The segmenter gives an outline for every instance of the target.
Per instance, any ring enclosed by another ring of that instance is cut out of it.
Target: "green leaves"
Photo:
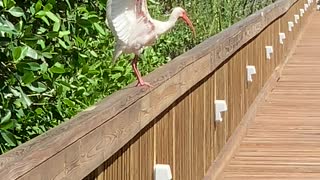
[[[35,80],[35,76],[33,72],[31,71],[26,71],[22,77],[22,79],[23,83],[28,84],[34,81]]]
[[[4,8],[9,9],[15,5],[16,4],[14,0],[3,0],[2,3]]]
[[[12,15],[16,17],[19,17],[24,16],[24,12],[23,12],[22,8],[18,7],[13,7],[9,9],[8,12]]]
[[[135,80],[130,63],[131,55],[122,55],[115,65],[111,63],[115,44],[114,37],[105,23],[105,2],[94,0],[87,4],[83,1],[55,0],[45,0],[22,1],[17,3],[13,0],[0,0],[0,8],[2,12],[0,19],[0,49],[1,53],[0,80],[0,154],[23,142],[32,138],[57,125],[63,121],[72,117],[83,109],[95,103],[101,99]],[[194,21],[198,36],[195,41],[191,39],[190,30],[182,23],[178,23],[174,30],[164,36],[160,36],[159,40],[153,47],[146,48],[139,61],[139,69],[143,75],[151,71],[191,48],[198,43],[218,32],[221,24],[221,28],[225,28],[234,22],[246,16],[250,12],[251,2],[245,7],[244,0],[237,1],[199,0],[186,0],[183,4]],[[168,20],[163,14],[170,7],[181,5],[181,1],[150,1],[149,8],[153,18],[161,20]],[[225,12],[220,11],[219,7],[224,7]],[[219,20],[218,14],[222,16]],[[268,0],[263,0],[264,4]],[[261,2],[258,7],[262,7]]]
[[[29,57],[33,59],[40,59],[42,56],[35,50],[30,47],[26,46],[21,47],[17,46],[19,47],[14,47],[12,51],[12,56],[15,63],[18,63],[19,62],[26,57]]]
[[[93,24],[96,29],[100,34],[105,35],[106,35],[105,32],[105,30],[97,23],[95,23]]]
[[[57,62],[58,63],[53,64],[55,65],[49,69],[50,72],[54,74],[61,74],[65,73],[64,65],[61,64]]]
[[[13,60],[16,62],[20,60],[21,60],[22,56],[22,48],[20,47],[16,47],[12,49],[14,50],[12,52]]]
[[[63,101],[64,103],[70,107],[74,107],[75,105],[75,103],[69,99],[67,98],[66,97]]]
[[[0,15],[0,32],[4,32],[7,33],[11,35],[12,34],[17,34],[17,30],[15,28],[13,24],[4,17],[1,17]]]
[[[46,91],[47,88],[46,85],[40,82],[34,82],[36,83],[28,84],[27,87],[34,92],[41,93],[45,91]]]
[[[71,33],[70,32],[69,30],[65,31],[60,31],[59,34],[59,38],[61,38],[65,36],[67,36]]]
[[[49,11],[47,11],[45,12],[48,18],[49,18],[56,23],[59,23],[60,21],[60,19],[53,13]]]
[[[9,146],[14,146],[18,143],[17,142],[13,134],[10,132],[6,130],[0,130],[0,133],[3,139],[7,142]]]
[[[24,47],[26,48],[25,53],[25,55],[33,59],[40,59],[41,55],[40,57],[40,53],[39,55],[38,52],[30,47]]]
[[[10,120],[12,113],[11,115],[11,111],[7,111],[4,117],[1,118],[0,124],[0,128],[1,130],[5,130],[9,129],[13,127],[13,121],[11,121],[11,118]]]
[[[21,102],[24,106],[25,108],[31,106],[32,102],[30,98],[25,94],[21,88],[20,86],[18,89],[20,94],[19,94]]]

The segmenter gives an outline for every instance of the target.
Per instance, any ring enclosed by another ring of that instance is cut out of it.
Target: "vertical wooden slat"
[[[227,138],[228,140],[231,135],[235,126],[235,117],[236,109],[239,107],[235,107],[235,102],[237,97],[234,95],[237,88],[236,87],[237,84],[235,75],[237,74],[235,65],[236,61],[236,57],[234,55],[227,64],[225,64],[226,67],[227,65],[229,70],[228,73],[228,83],[229,81],[228,85],[227,83],[229,91],[228,92],[228,97],[232,97],[233,98],[228,98],[227,104],[229,109],[228,112],[228,123]],[[238,88],[239,90],[239,87]]]
[[[227,79],[226,72],[227,66],[224,66],[217,70],[215,78],[215,84],[216,100],[226,100],[226,83]],[[226,140],[226,131],[225,133],[227,119],[226,114],[228,113],[223,113],[222,115],[223,121],[221,122],[215,122],[217,127],[215,133],[215,156],[217,156],[220,152],[224,145]]]
[[[154,156],[155,149],[154,148],[154,124],[152,123],[146,127],[141,133],[140,150],[140,167],[141,165],[140,172],[141,176],[139,177],[142,179],[152,179],[153,177]]]
[[[246,46],[241,49],[242,55],[242,63],[240,68],[242,69],[243,73],[243,74],[247,75],[246,68],[246,67],[248,64],[249,52],[250,54],[248,47],[249,46]],[[248,85],[251,85],[247,83],[247,78],[246,78],[241,82],[245,85],[243,85],[244,89],[244,99],[242,99],[243,101],[244,106],[243,115],[246,113],[248,106],[248,100],[250,97],[250,95],[248,91]],[[243,69],[244,68],[246,69]]]
[[[140,179],[140,146],[140,138],[136,137],[135,141],[130,145],[130,180],[135,180]],[[118,176],[117,176],[118,178],[120,177]],[[120,171],[119,173],[121,173]]]
[[[205,103],[205,114],[204,123],[205,129],[204,127],[205,145],[205,149],[204,147],[205,153],[205,158],[204,160],[205,168],[206,172],[209,168],[214,159],[215,155],[215,151],[214,144],[215,144],[214,137],[215,128],[214,117],[214,102],[215,98],[214,89],[215,91],[214,84],[214,78],[215,78],[212,74],[205,83],[205,89],[204,87],[205,94],[203,98],[203,100]]]
[[[205,102],[203,101],[204,97],[204,90],[205,86],[206,85],[202,84],[192,93],[192,103],[193,107],[192,110],[193,114],[192,123],[192,132],[193,130],[192,139],[192,148],[193,150],[191,154],[192,156],[192,164],[191,168],[193,173],[192,178],[195,179],[200,179],[204,176],[205,170],[203,162],[204,152],[205,145],[204,142],[205,139],[203,131],[205,126],[204,125],[205,111],[204,106]]]
[[[104,164],[103,164],[99,166],[95,172],[95,174],[96,180],[104,180],[104,176],[106,176],[104,174],[105,168]]]
[[[251,82],[246,81],[248,92],[247,90],[248,94],[247,98],[247,106],[250,106],[251,104],[254,100],[256,96],[257,92],[256,92],[258,81],[255,74],[254,76],[253,74],[253,81]],[[252,65],[256,67],[257,69],[257,63],[255,62],[259,61],[255,58],[257,58],[256,53],[254,49],[255,43],[254,45],[254,41],[252,41],[247,45],[248,49],[248,56],[246,62],[247,65]]]
[[[155,145],[156,143],[155,150],[155,158],[156,164],[169,164],[171,168],[172,171],[175,172],[174,157],[174,145],[175,147],[174,138],[174,123],[175,115],[174,110],[170,110],[156,123],[155,128],[155,134],[156,132],[155,139]],[[173,176],[175,176],[175,173],[173,173]],[[176,140],[179,141],[180,139]]]
[[[190,103],[190,98],[188,95],[187,97],[176,105],[175,110],[175,137],[176,141],[175,152],[175,163],[176,173],[174,178],[177,179],[190,179],[191,173],[190,169],[189,169],[191,161],[191,138],[190,123],[191,125],[190,118],[190,110],[191,112],[189,101]]]
[[[247,110],[247,105],[246,101],[247,95],[246,75],[247,77],[246,66],[246,58],[245,53],[243,49],[242,48],[239,52],[239,59],[240,59],[237,65],[238,66],[237,69],[239,70],[240,74],[240,78],[241,96],[241,114],[238,120],[237,124],[239,124],[241,120],[242,116],[243,117]]]

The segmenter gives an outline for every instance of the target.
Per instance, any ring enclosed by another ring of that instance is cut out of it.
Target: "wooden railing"
[[[307,0],[280,0],[275,3],[261,10],[200,44],[196,47],[148,75],[144,78],[155,86],[151,89],[136,88],[132,85],[112,95],[68,121],[40,136],[0,156],[0,179],[6,180],[17,179],[88,179],[114,180],[127,179],[148,180],[153,178],[153,169],[155,164],[169,164],[172,171],[173,179],[194,180],[203,178],[209,169],[215,166],[215,160],[220,157],[230,139],[243,119],[253,105],[255,100],[276,68],[284,62],[308,16],[315,3],[311,5],[303,16],[295,23],[294,15],[299,14]],[[215,121],[215,100],[226,100],[228,107],[228,111],[224,113],[222,122]],[[257,74],[253,78],[253,82],[247,82],[246,65],[252,65],[256,67]],[[273,46],[272,58],[267,60],[265,46]],[[283,45],[279,43],[279,32],[286,33],[286,38]],[[293,32],[288,32],[288,21],[294,22]]]

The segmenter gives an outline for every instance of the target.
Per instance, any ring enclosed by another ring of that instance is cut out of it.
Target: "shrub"
[[[78,112],[135,80],[128,60],[133,57],[129,55],[122,56],[115,66],[111,64],[114,42],[114,38],[105,24],[105,10],[106,0],[30,0],[0,0],[0,129],[0,154],[40,134],[70,118]],[[178,5],[184,7],[194,21],[197,33],[197,39],[192,39],[190,31],[179,22],[175,30],[161,37],[155,46],[147,48],[143,54],[139,66],[141,73],[145,74],[166,63],[173,58],[186,51],[210,36],[226,28],[230,25],[269,3],[267,0],[258,2],[246,0],[166,0],[162,1],[148,0],[149,9],[153,17],[164,21],[168,17],[162,14],[168,14],[173,7]]]

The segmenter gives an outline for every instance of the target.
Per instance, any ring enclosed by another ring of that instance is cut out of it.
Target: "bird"
[[[181,7],[177,7],[173,8],[172,12],[169,17],[168,21],[160,21],[152,18],[149,13],[147,5],[147,0],[108,0],[107,4],[106,13],[106,20],[105,22],[110,29],[116,40],[115,47],[112,60],[113,63],[118,59],[121,54],[134,54],[134,57],[131,61],[131,65],[138,82],[136,86],[144,86],[153,87],[150,83],[146,82],[142,79],[141,75],[137,66],[137,63],[142,52],[144,48],[154,45],[156,41],[160,36],[160,35],[164,34],[174,27],[178,19],[182,19],[191,30],[195,37],[195,29],[185,10]]]

